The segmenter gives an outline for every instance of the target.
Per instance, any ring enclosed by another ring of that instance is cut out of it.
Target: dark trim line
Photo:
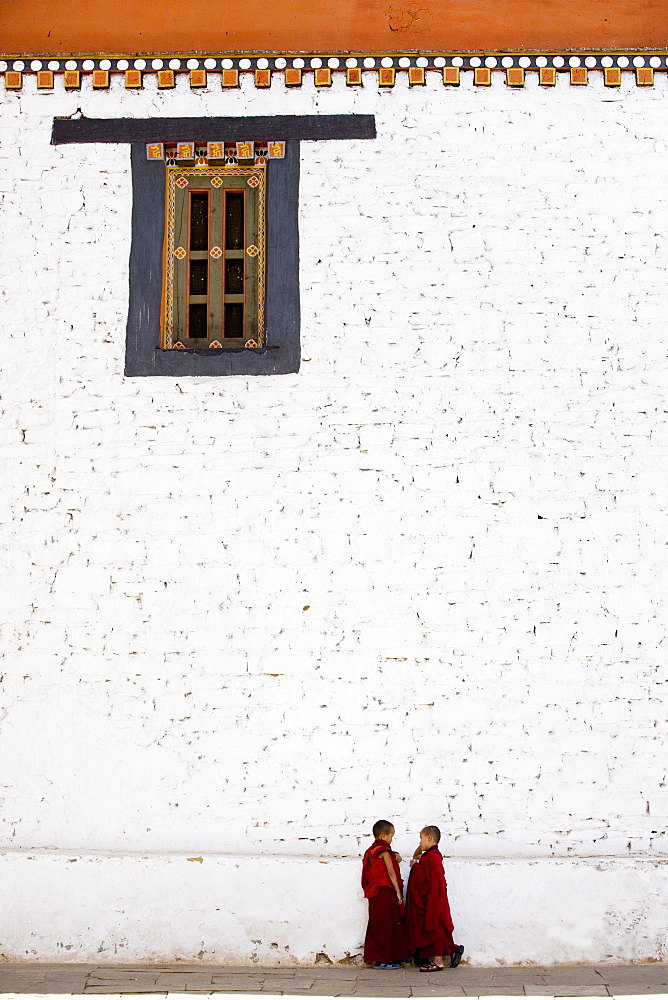
[[[207,141],[256,139],[315,140],[376,139],[375,119],[373,115],[305,115],[301,116],[212,117],[129,119],[120,118],[100,119],[86,119],[54,118],[51,144],[80,143],[144,143],[198,139]]]
[[[299,141],[288,140],[285,159],[270,161],[267,166],[267,262],[266,285],[267,349],[200,352],[159,349],[165,195],[165,167],[162,161],[147,161],[144,144],[133,144],[131,151],[133,194],[132,219],[132,239],[129,273],[130,288],[126,343],[125,376],[182,376],[271,375],[298,372],[300,365],[299,234],[298,227],[298,209],[300,164]],[[212,133],[205,128],[202,136],[209,137]]]

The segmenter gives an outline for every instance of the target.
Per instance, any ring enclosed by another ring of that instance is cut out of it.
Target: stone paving
[[[312,967],[209,967],[186,965],[124,965],[28,964],[0,963],[0,993],[5,997],[14,995],[95,994],[204,994],[221,993],[242,995],[248,1000],[255,995],[271,995],[375,998],[533,996],[548,997],[638,997],[648,994],[665,994],[668,1000],[668,964],[650,963],[627,965],[520,967],[472,967],[462,964],[458,969],[426,974],[411,965],[397,971],[381,971],[350,965],[319,965]]]

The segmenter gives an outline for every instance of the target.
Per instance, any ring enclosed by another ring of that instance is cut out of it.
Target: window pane
[[[208,205],[209,199],[208,192],[191,192],[190,237],[190,250],[195,251],[208,250]]]
[[[190,261],[190,274],[189,293],[192,295],[206,295],[208,283],[208,261],[204,260]]]
[[[244,337],[243,321],[243,305],[240,303],[227,303],[225,306],[225,321],[224,336],[227,338],[233,337],[240,338]]]
[[[244,248],[244,192],[226,192],[225,211],[225,250],[239,250]]]
[[[207,304],[189,304],[189,325],[188,336],[193,339],[198,338],[207,338]]]
[[[234,294],[243,294],[244,290],[244,260],[231,259],[225,261],[225,294],[231,295]]]

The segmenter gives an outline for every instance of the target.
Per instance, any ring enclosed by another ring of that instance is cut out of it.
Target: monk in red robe
[[[438,847],[441,835],[437,826],[427,826],[420,832],[420,843],[414,854],[407,890],[407,908],[406,921],[409,947],[421,972],[433,972],[443,970],[443,956],[449,956],[451,967],[456,967],[460,962],[465,947],[455,944],[453,937],[454,926],[450,911],[442,856]]]
[[[395,830],[390,822],[382,820],[373,825],[374,842],[364,854],[362,870],[362,886],[369,905],[369,916],[364,948],[364,961],[378,969],[401,969],[401,962],[408,961],[408,949],[406,941],[403,917],[403,886],[399,867],[400,857],[390,849]]]

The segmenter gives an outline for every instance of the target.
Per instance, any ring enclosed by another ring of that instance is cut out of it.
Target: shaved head
[[[386,820],[378,820],[373,826],[372,830],[374,838],[378,839],[379,837],[388,835],[394,832],[394,825],[390,822]]]
[[[423,828],[422,833],[429,837],[433,840],[435,844],[439,843],[441,838],[441,834],[440,830],[437,826],[431,825]]]

